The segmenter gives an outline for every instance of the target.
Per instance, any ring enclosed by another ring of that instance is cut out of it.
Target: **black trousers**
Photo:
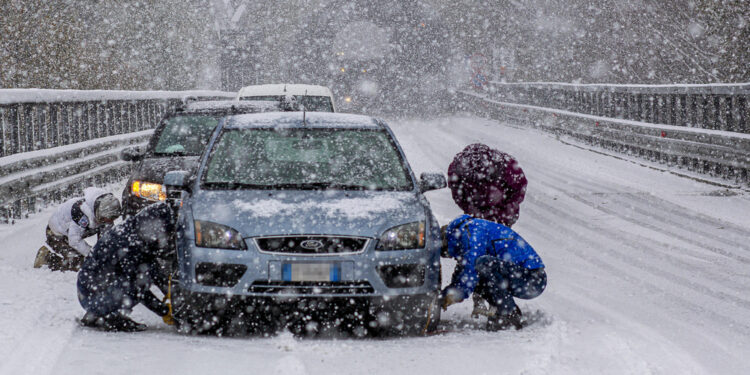
[[[513,297],[524,299],[531,299],[540,295],[546,287],[547,277],[544,268],[534,269],[532,270],[500,259],[496,257],[484,255],[478,258],[475,265],[479,278],[477,286],[474,292],[478,294],[492,305],[496,306],[501,314],[508,314],[517,308]]]

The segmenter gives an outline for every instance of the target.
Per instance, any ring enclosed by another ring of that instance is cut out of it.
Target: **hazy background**
[[[424,103],[453,88],[470,84],[471,76],[480,71],[484,78],[512,81],[544,81],[664,84],[674,83],[750,82],[750,2],[743,0],[545,0],[474,1],[468,0],[377,1],[309,0],[297,1],[177,0],[0,0],[0,88],[45,88],[142,90],[233,89],[245,84],[276,82],[304,82],[331,85],[340,97],[355,93],[381,107],[397,102]],[[222,68],[229,66],[238,68],[243,78],[226,77],[222,88]]]

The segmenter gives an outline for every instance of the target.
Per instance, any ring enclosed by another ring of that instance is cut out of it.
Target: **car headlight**
[[[379,240],[376,250],[382,251],[412,249],[424,248],[425,244],[425,225],[424,221],[410,223],[401,225],[389,229],[382,234]]]
[[[238,231],[230,227],[212,222],[194,220],[195,232],[195,242],[197,246],[202,247],[241,250],[246,250],[247,248],[243,239]]]
[[[131,189],[132,195],[142,198],[154,201],[161,201],[166,200],[166,194],[161,184],[151,182],[139,181],[137,180],[132,182]]]

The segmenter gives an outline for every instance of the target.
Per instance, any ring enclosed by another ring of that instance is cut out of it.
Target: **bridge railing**
[[[498,101],[544,107],[597,116],[630,120],[649,123],[701,128],[744,133],[750,133],[750,84],[670,85],[623,85],[601,84],[533,83],[507,83],[492,81],[485,87],[488,97]]]
[[[210,91],[161,92],[50,90],[0,89],[0,221],[8,222],[41,208],[49,201],[55,202],[80,193],[84,187],[119,181],[130,172],[130,164],[119,160],[119,151],[126,147],[145,144],[153,129],[165,113],[173,109],[189,96],[201,100],[233,98],[233,93]]]
[[[539,128],[565,138],[620,153],[681,168],[697,174],[724,179],[731,186],[750,185],[750,132],[748,128],[750,84],[734,85],[654,86],[616,85],[581,85],[550,83],[509,83],[490,82],[483,91],[458,91],[459,103],[466,105],[465,109],[501,120]]]

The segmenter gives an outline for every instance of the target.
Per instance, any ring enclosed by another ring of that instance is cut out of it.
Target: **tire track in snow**
[[[604,259],[592,257],[585,251],[577,250],[583,246],[565,243],[554,250],[567,253],[589,266],[581,267],[586,270],[571,278],[575,270],[557,270],[553,268],[549,271],[550,281],[555,285],[547,292],[548,298],[569,300],[576,318],[590,320],[593,315],[582,311],[590,310],[592,305],[601,306],[600,315],[613,330],[623,330],[620,324],[609,322],[612,315],[639,325],[644,330],[632,333],[641,335],[643,331],[651,331],[653,335],[664,337],[669,334],[672,346],[665,347],[665,340],[658,340],[661,344],[654,348],[665,348],[667,354],[671,354],[676,350],[675,346],[682,347],[681,351],[692,350],[693,356],[700,355],[705,359],[701,362],[723,361],[726,356],[731,355],[733,363],[741,363],[741,358],[737,357],[735,343],[727,343],[723,338],[748,333],[748,328],[738,330],[736,325],[714,312],[700,308],[696,310],[691,306],[691,300],[675,295],[661,285],[647,282],[632,272],[626,272],[621,268]],[[531,222],[553,230],[534,233],[535,243],[560,243],[560,238],[555,235],[559,229],[556,221],[548,219],[533,212]],[[718,326],[710,326],[725,331],[716,337],[708,335],[703,331],[716,334],[716,330],[705,328],[706,323],[719,322]],[[621,289],[623,285],[628,285],[635,295],[622,295],[629,292]],[[717,353],[718,358],[704,353]],[[567,274],[562,278],[555,276],[560,273]],[[674,371],[670,368],[669,373],[685,373],[678,371]],[[654,300],[658,301],[659,306],[654,308]],[[712,373],[712,371],[704,371],[698,373]],[[585,329],[577,324],[578,329]],[[653,359],[661,363],[661,359]],[[701,314],[692,318],[697,313]]]
[[[660,296],[669,298],[692,311],[702,311],[710,313],[714,319],[733,324],[743,329],[746,333],[750,333],[750,325],[746,322],[736,320],[734,316],[720,313],[714,310],[708,310],[705,306],[716,307],[716,302],[727,304],[736,303],[750,308],[750,303],[722,293],[716,292],[680,276],[675,275],[648,264],[640,259],[619,252],[611,247],[611,238],[612,232],[600,227],[590,228],[588,223],[549,204],[544,203],[535,197],[531,197],[534,206],[527,208],[532,211],[534,220],[540,222],[545,229],[554,228],[556,233],[575,233],[579,235],[585,232],[589,235],[579,237],[576,244],[565,244],[565,250],[575,254],[581,259],[598,267],[609,270],[608,274],[619,278],[631,285],[640,284],[639,290],[659,291]],[[699,304],[692,300],[676,294],[670,289],[664,288],[664,283],[649,281],[641,277],[636,280],[625,276],[630,275],[642,275],[645,270],[653,278],[667,280],[677,289],[684,289],[683,295],[693,295],[700,291],[702,296],[716,301],[709,303]],[[588,248],[597,249],[597,256],[592,257],[579,250],[581,242],[586,244]],[[630,249],[637,250],[638,246],[629,246]],[[719,294],[722,298],[718,298],[714,293]],[[605,253],[603,249],[611,250]],[[744,311],[746,315],[749,311]]]
[[[587,198],[584,194],[566,192],[561,190],[557,190],[566,196],[588,206],[593,209],[609,215],[614,218],[633,224],[638,227],[647,229],[662,236],[671,237],[674,241],[667,243],[651,238],[647,238],[637,233],[627,232],[627,237],[620,236],[620,239],[627,241],[636,240],[647,249],[655,250],[670,258],[670,262],[679,263],[693,271],[698,272],[729,289],[744,289],[735,280],[740,279],[747,279],[749,275],[741,270],[733,271],[732,267],[721,269],[725,273],[718,274],[689,263],[684,260],[686,253],[696,258],[711,262],[717,262],[716,258],[706,257],[705,250],[718,255],[747,264],[750,259],[730,252],[703,242],[690,241],[682,234],[677,232],[683,230],[678,223],[674,227],[664,225],[664,221],[651,223],[645,218],[637,218],[623,213],[624,209],[629,212],[631,205],[629,200],[620,200],[618,205],[613,200],[605,205]],[[558,184],[551,184],[546,180],[540,180],[541,184],[554,189]],[[681,241],[688,246],[674,246]],[[626,197],[637,196],[639,194],[627,194]],[[673,250],[670,252],[659,250],[660,248]],[[726,278],[727,274],[735,278]],[[658,206],[658,202],[651,205]]]
[[[750,238],[750,230],[736,226],[731,223],[711,217],[661,199],[657,199],[652,194],[644,192],[638,193],[604,192],[612,188],[590,180],[583,180],[574,175],[567,175],[553,174],[540,169],[546,178],[540,181],[551,187],[579,200],[585,199],[584,195],[561,187],[577,187],[593,196],[602,195],[618,203],[617,207],[625,208],[627,213],[637,213],[641,215],[639,219],[614,211],[603,206],[597,202],[591,201],[587,202],[591,206],[627,220],[635,224],[642,224],[644,219],[650,221],[655,228],[661,228],[667,224],[686,233],[678,236],[675,232],[676,237],[686,237],[685,234],[696,234],[712,243],[722,243],[740,250],[750,252],[747,242],[727,237],[724,233],[731,230],[736,238]],[[749,262],[750,258],[725,251],[700,241],[699,245],[711,248],[726,256],[735,256]],[[727,228],[721,234],[703,229],[709,227],[722,227]],[[550,179],[555,180],[561,184],[549,184]],[[696,227],[695,222],[702,223]],[[649,196],[655,199],[645,199]],[[688,232],[685,228],[691,228]]]

